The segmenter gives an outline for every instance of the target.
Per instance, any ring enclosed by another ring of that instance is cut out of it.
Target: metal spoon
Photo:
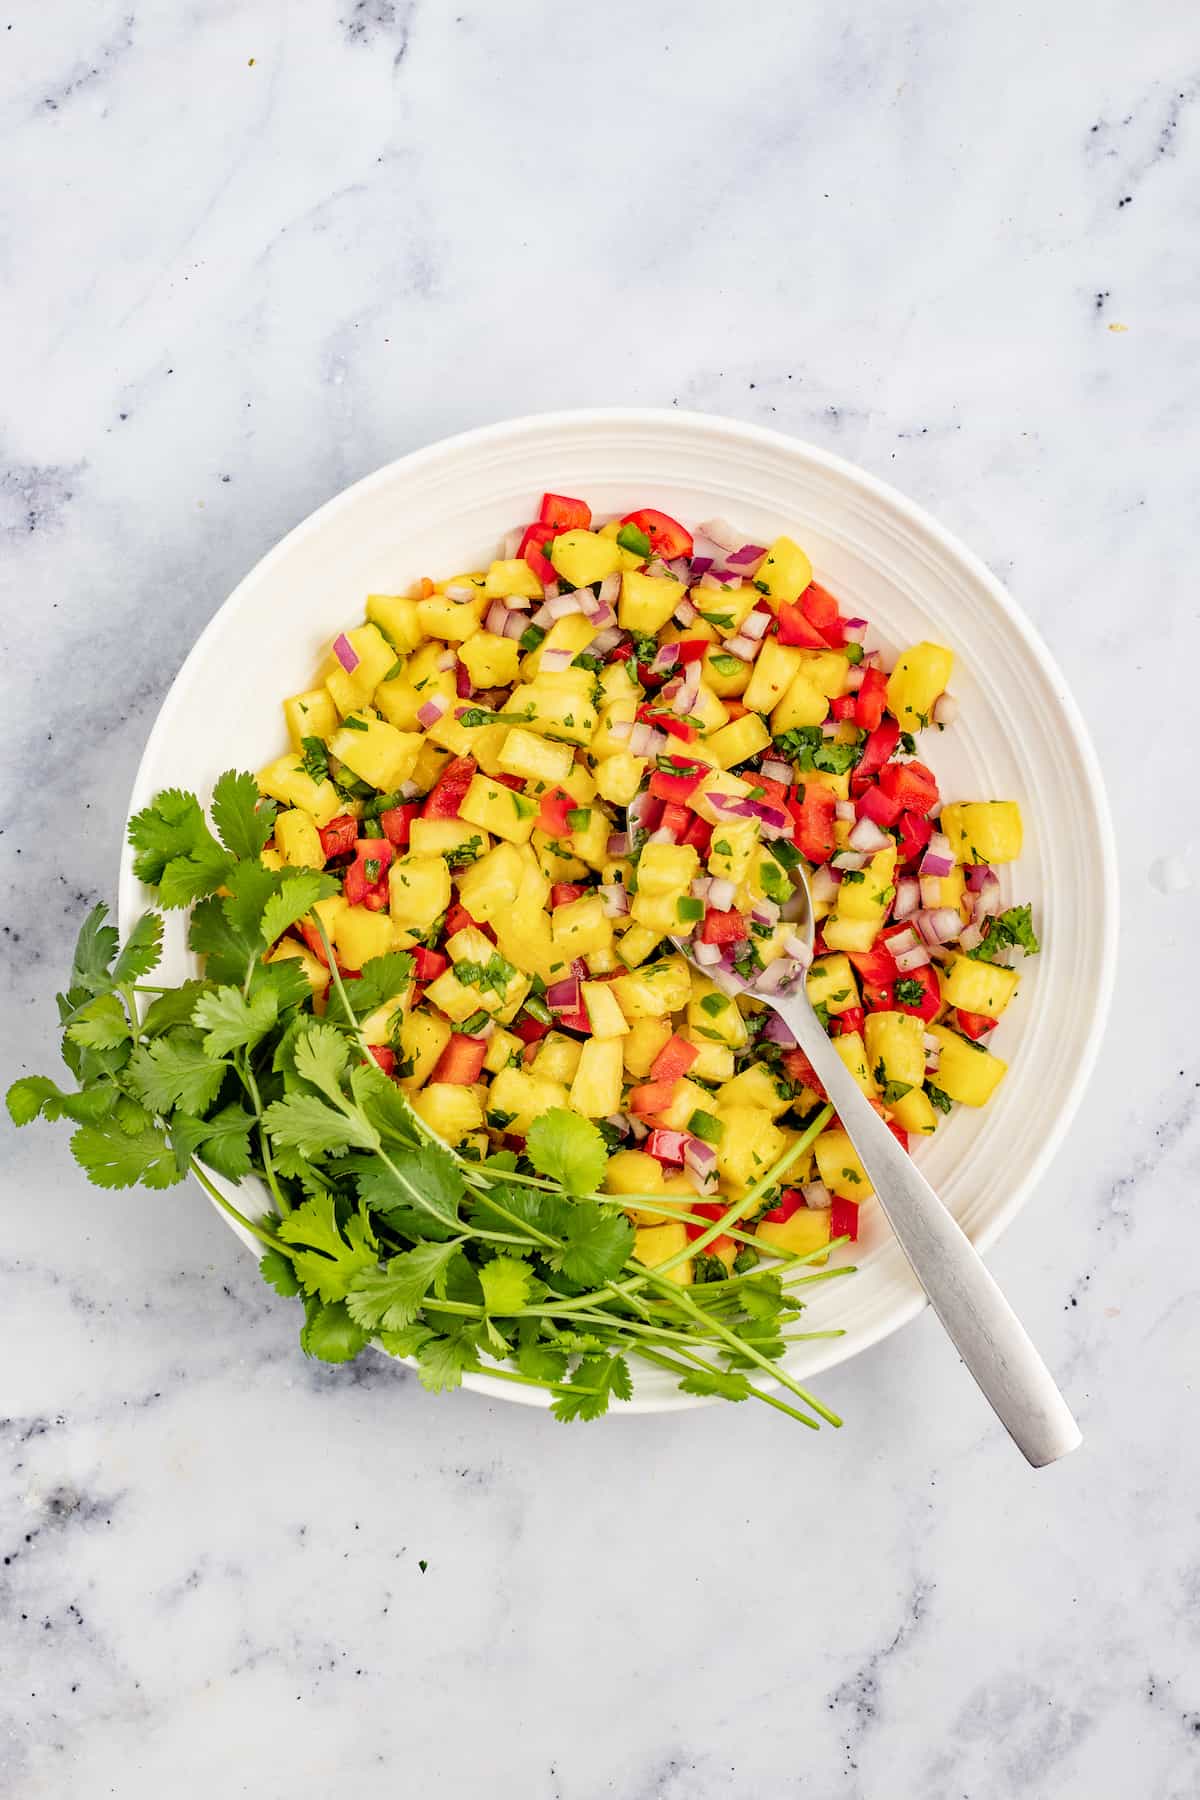
[[[818,1076],[858,1154],[897,1239],[937,1315],[982,1392],[1031,1466],[1042,1467],[1073,1451],[1082,1441],[1081,1433],[1046,1366],[972,1244],[868,1100],[837,1053],[813,1011],[802,979],[788,993],[754,994],[783,1019]],[[795,934],[812,949],[814,930],[811,895],[802,870],[791,872],[797,895],[787,906]],[[694,965],[730,993],[746,991],[716,968]],[[679,948],[694,962],[688,942],[676,939]]]

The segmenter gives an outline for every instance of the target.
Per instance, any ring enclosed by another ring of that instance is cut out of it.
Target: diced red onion
[[[334,640],[333,651],[346,673],[352,674],[359,665],[360,657],[345,634],[341,634]]]
[[[628,833],[611,833],[607,841],[606,852],[607,856],[612,859],[620,859],[628,856],[630,851],[630,838]]]
[[[792,769],[790,763],[774,758],[764,758],[760,765],[760,772],[766,779],[780,782],[786,785],[792,782]]]
[[[795,1047],[796,1040],[790,1028],[780,1014],[772,1011],[768,1016],[762,1031],[763,1038],[784,1048]]]
[[[940,1040],[930,1032],[926,1031],[923,1035],[923,1047],[926,1055],[940,1055]]]
[[[676,608],[673,616],[680,625],[685,627],[694,623],[698,615],[695,607],[689,600],[683,599]]]
[[[543,584],[543,601],[547,602],[558,597],[562,591],[559,583],[556,579]]]
[[[706,590],[720,590],[735,591],[741,587],[741,578],[733,578],[723,579],[715,572],[709,571],[700,579],[699,588]]]
[[[692,1135],[687,1135],[683,1149],[683,1160],[686,1166],[700,1174],[704,1174],[716,1168],[716,1152],[713,1146],[704,1140]]]
[[[474,691],[469,672],[465,665],[461,661],[457,661],[455,669],[456,693],[458,698],[463,699],[470,698]]]
[[[862,664],[849,667],[844,680],[847,693],[857,693],[861,688],[865,679],[865,669]]]
[[[615,626],[611,626],[599,631],[596,637],[588,647],[590,653],[602,657],[607,656],[609,652],[616,648],[623,636],[622,630]]]
[[[633,725],[629,737],[629,747],[633,754],[640,757],[650,758],[665,753],[668,743],[667,735],[643,722],[638,722]]]
[[[445,597],[457,603],[473,600],[476,596],[477,590],[473,584],[451,583],[444,590]]]
[[[765,636],[771,621],[771,616],[768,612],[755,608],[747,615],[740,628],[740,634],[754,641],[761,641]]]
[[[485,1042],[491,1038],[496,1028],[496,1021],[492,1018],[488,1018],[485,1023],[472,1031],[470,1035]]]
[[[560,672],[570,667],[576,653],[568,649],[555,648],[541,650],[539,668],[542,673]]]
[[[620,742],[630,739],[634,728],[634,721],[624,720],[614,720],[609,723],[609,734]]]
[[[669,827],[661,826],[651,832],[647,841],[651,845],[659,845],[676,844],[678,840],[675,831]]]
[[[896,893],[893,911],[896,919],[906,919],[920,907],[920,885],[917,877],[902,877],[896,881]]]
[[[715,1167],[709,1171],[703,1173],[685,1165],[682,1173],[700,1199],[706,1199],[719,1191],[719,1174]]]
[[[612,606],[619,597],[621,586],[621,577],[619,573],[612,573],[601,580],[598,592],[598,602]]]
[[[661,822],[666,803],[647,789],[638,793],[630,803],[627,809],[627,823],[629,827],[649,832]]]
[[[707,898],[707,903],[711,909],[725,913],[733,908],[736,894],[735,883],[724,878],[712,878]]]
[[[838,800],[835,804],[835,819],[844,822],[855,822],[858,816],[855,802],[848,800]]]
[[[938,1053],[927,1053],[924,1068],[925,1075],[931,1077],[936,1076],[940,1071],[940,1049]]]
[[[822,1182],[818,1180],[807,1184],[800,1189],[807,1209],[825,1211],[830,1210],[832,1203],[832,1195]]]
[[[683,557],[679,557],[670,560],[667,564],[667,568],[672,578],[687,586],[691,577],[691,565],[688,559]]]
[[[942,694],[935,702],[931,714],[932,721],[939,726],[947,727],[953,724],[958,716],[959,708],[959,703],[956,698],[947,692]]]
[[[504,636],[511,639],[518,639],[523,635],[526,628],[526,618],[518,611],[506,611],[506,616],[503,631]]]
[[[513,595],[504,597],[503,604],[507,612],[528,612],[532,605],[532,599],[526,595]]]
[[[787,956],[783,956],[770,963],[753,981],[753,990],[758,993],[774,994],[791,985],[803,971],[798,962]]]
[[[976,923],[981,923],[984,919],[995,915],[1001,908],[1001,892],[999,879],[991,874],[973,897],[973,918]]]
[[[598,890],[602,898],[605,915],[611,918],[626,916],[630,909],[629,898],[623,885],[619,883],[602,884]]]
[[[940,907],[935,909],[919,911],[913,918],[926,944],[931,947],[944,945],[958,938],[963,927],[961,917],[955,908]]]
[[[978,947],[984,940],[985,935],[978,923],[972,922],[961,929],[958,941],[961,950],[966,953]]]
[[[545,609],[553,622],[584,610],[584,601],[582,593],[577,589],[568,593],[561,593],[545,602]]]
[[[490,606],[485,617],[484,626],[485,630],[493,635],[504,636],[509,615],[509,611],[502,600],[494,600]]]
[[[707,902],[711,887],[713,878],[707,875],[694,877],[690,885],[690,896]]]
[[[629,1128],[635,1141],[640,1143],[648,1136],[650,1128],[633,1114],[629,1116]]]
[[[422,704],[417,713],[417,720],[423,729],[428,730],[441,719],[447,709],[447,703],[445,699],[439,696],[435,696]]]
[[[842,636],[845,642],[863,644],[868,627],[868,620],[856,617],[842,620],[841,625]]]
[[[752,662],[758,654],[761,646],[758,642],[739,633],[727,638],[723,647],[725,652],[747,663]]]
[[[411,800],[422,792],[420,785],[411,778],[399,784],[398,792],[402,801]]]
[[[836,901],[840,884],[840,875],[827,864],[817,865],[810,878],[810,890],[814,901],[823,904],[831,904]]]
[[[831,867],[840,871],[854,871],[863,869],[868,859],[865,853],[847,850],[837,853],[831,860]]]
[[[656,579],[668,577],[669,573],[668,565],[663,559],[652,555],[645,567],[645,573],[649,576]]]
[[[749,565],[757,566],[766,554],[766,546],[744,543],[736,549],[728,553],[726,559],[728,565],[737,569],[739,573],[749,573]]]
[[[992,877],[994,872],[990,866],[984,863],[974,863],[967,866],[965,873],[965,881],[967,889],[973,893],[977,893],[982,887],[985,881]]]
[[[726,552],[734,551],[744,542],[744,538],[724,518],[718,517],[702,523],[698,526],[698,532]]]
[[[788,957],[806,969],[812,961],[812,948],[807,942],[794,934],[789,934],[783,941],[783,949]]]
[[[578,977],[572,976],[546,986],[545,995],[546,1004],[551,1011],[559,1013],[577,1011],[581,1003],[581,985]]]
[[[654,673],[666,673],[673,668],[679,659],[679,647],[677,643],[672,643],[663,646],[657,650],[650,666]]]
[[[778,923],[780,915],[780,905],[768,897],[754,902],[751,915],[755,922],[772,927]]]
[[[454,668],[457,660],[455,652],[448,648],[438,655],[435,666],[438,672],[448,672]]]
[[[893,958],[901,973],[908,974],[918,968],[928,966],[931,959],[928,951],[922,943],[916,943],[911,947],[897,951],[894,947],[895,940],[891,940]]]
[[[706,555],[692,556],[690,564],[690,581],[694,582],[699,580],[702,576],[712,568],[714,559]]]
[[[590,623],[598,630],[608,629],[616,625],[616,615],[612,606],[604,602],[595,602],[591,604],[585,604],[583,610]]]
[[[605,1123],[614,1129],[624,1134],[628,1133],[631,1121],[627,1115],[621,1112],[617,1112],[605,1118]]]
[[[699,700],[700,682],[700,663],[694,662],[686,666],[677,688],[673,693],[670,703],[672,711],[679,716],[685,717],[691,714]]]
[[[863,817],[857,820],[848,837],[849,846],[857,851],[863,851],[872,855],[892,845],[893,841],[874,821],[867,817]]]
[[[712,966],[721,962],[721,951],[720,946],[697,940],[691,945],[691,953],[697,963],[706,966]]]
[[[897,931],[889,935],[887,942],[887,950],[894,957],[918,945],[920,940],[914,927],[910,926],[902,931]]]
[[[919,866],[919,873],[924,876],[934,876],[945,877],[951,874],[954,866],[954,852],[948,838],[940,832],[933,832]]]

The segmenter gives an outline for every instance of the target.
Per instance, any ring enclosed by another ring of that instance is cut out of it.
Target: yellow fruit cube
[[[699,871],[699,858],[694,846],[686,845],[648,843],[643,850],[638,866],[638,893],[650,896],[677,895],[684,893]]]
[[[651,1017],[665,1017],[681,1008],[686,1002],[690,988],[688,966],[681,955],[664,958],[649,966],[619,977],[612,984],[623,1012],[628,1020]],[[623,948],[632,934],[632,930],[623,941]]]
[[[517,679],[520,661],[520,649],[516,640],[481,630],[466,641],[460,652],[460,659],[467,668],[474,686],[478,688],[490,688],[509,685]]]
[[[730,1106],[756,1106],[766,1111],[774,1118],[786,1111],[790,1103],[789,1096],[790,1090],[786,1082],[781,1093],[779,1083],[766,1065],[754,1062],[731,1079],[725,1080],[715,1096],[716,1103],[723,1110]]]
[[[876,853],[862,871],[846,871],[838,890],[837,912],[838,918],[876,920],[880,922],[893,896],[892,889],[897,853],[894,845]],[[847,880],[847,876],[861,875],[862,880]]]
[[[703,680],[716,696],[728,698],[742,695],[748,686],[753,672],[753,664],[747,663],[725,651],[719,643],[706,650],[702,662]]]
[[[418,648],[423,636],[419,621],[416,601],[409,596],[372,594],[367,597],[365,610],[367,618],[378,627],[399,653],[408,653]]]
[[[459,1145],[468,1134],[480,1128],[484,1121],[483,1109],[475,1092],[471,1087],[459,1084],[430,1083],[412,1096],[413,1109],[430,1129],[452,1147]]]
[[[570,1089],[570,1104],[574,1110],[589,1118],[604,1118],[620,1109],[623,1068],[621,1042],[617,1037],[603,1039],[593,1037],[585,1040],[577,1070]]]
[[[685,585],[671,577],[653,577],[629,569],[623,574],[617,618],[622,629],[654,636],[670,617],[686,593]]]
[[[624,932],[618,950],[621,961],[630,969],[637,969],[652,953],[660,943],[664,934],[646,926],[634,924]]]
[[[716,1145],[717,1167],[723,1180],[738,1188],[748,1188],[764,1176],[786,1149],[788,1141],[767,1110],[758,1106],[738,1104],[720,1107],[718,1115],[724,1127],[720,1142]]]
[[[729,1081],[734,1075],[734,1052],[729,1046],[698,1038],[689,1032],[684,1034],[699,1052],[690,1072],[699,1080],[721,1083]]]
[[[939,827],[948,838],[960,863],[1000,864],[1014,860],[1021,854],[1023,833],[1020,807],[1012,801],[993,801],[989,802],[954,803],[944,806]]]
[[[325,864],[325,856],[318,830],[310,815],[297,808],[278,814],[274,828],[275,844],[284,863],[290,866],[322,869]]]
[[[400,1073],[398,1077],[401,1087],[410,1092],[422,1086],[429,1078],[452,1034],[450,1022],[430,1008],[404,1014],[399,1030],[401,1061],[397,1068],[409,1068],[409,1074]]]
[[[630,1027],[624,1016],[611,984],[584,981],[581,988],[583,1002],[587,1013],[592,1033],[596,1039],[622,1038],[628,1034]]]
[[[935,1024],[927,1028],[939,1043],[939,1065],[937,1074],[931,1077],[931,1082],[952,1100],[973,1107],[979,1107],[986,1104],[1007,1071],[1007,1063],[991,1054],[980,1045],[943,1026]]]
[[[532,833],[537,813],[537,804],[531,798],[477,772],[472,779],[459,808],[460,817],[510,842],[518,844],[526,842]]]
[[[822,724],[829,713],[829,700],[801,669],[795,676],[784,694],[774,707],[771,716],[771,733],[775,736],[796,728]]]
[[[528,728],[531,732],[581,745],[589,744],[597,728],[597,715],[592,698],[590,678],[586,671],[567,670],[560,676],[541,676],[533,683],[520,685],[514,689],[505,710],[512,713],[528,713]],[[582,681],[567,681],[567,676],[582,676]]]
[[[887,709],[895,715],[903,730],[914,732],[928,725],[936,701],[946,689],[953,665],[953,653],[943,646],[924,641],[905,650],[897,660],[887,684]]]
[[[627,751],[621,751],[606,757],[598,763],[595,779],[598,793],[602,799],[619,806],[628,806],[639,791],[646,767],[646,761]],[[612,828],[606,826],[606,834]]]
[[[320,960],[295,939],[283,938],[277,942],[264,959],[267,963],[295,960],[299,962],[314,994],[319,995],[324,993],[331,981],[331,973]]]
[[[877,1098],[877,1089],[868,1062],[863,1037],[858,1031],[848,1032],[844,1030],[833,1040],[835,1050],[867,1098]]]
[[[458,875],[459,894],[463,905],[473,918],[488,924],[514,907],[525,873],[525,867],[516,846],[501,841]]]
[[[875,1011],[868,1014],[865,1024],[866,1051],[872,1074],[882,1091],[885,1104],[889,1106],[900,1096],[888,1091],[898,1088],[919,1089],[924,1081],[925,1055],[923,1040],[926,1025],[919,1017],[901,1011]]]
[[[459,861],[473,863],[474,858],[484,856],[491,848],[491,841],[487,833],[459,819],[426,819],[418,817],[412,820],[410,830],[409,854],[418,857],[444,856],[451,865]]]
[[[324,827],[342,808],[342,801],[331,781],[327,779],[317,782],[305,772],[300,758],[293,754],[280,758],[263,768],[256,777],[260,792],[282,803],[300,808],[309,814],[318,827]]]
[[[720,768],[727,769],[750,758],[771,744],[771,734],[762,720],[755,712],[748,712],[741,717],[729,723],[703,741],[707,751]]]
[[[551,922],[552,940],[567,962],[596,950],[607,948],[612,941],[612,923],[605,914],[603,901],[598,894],[590,893],[554,909]]]
[[[349,906],[337,917],[333,930],[333,940],[339,963],[348,969],[359,970],[367,962],[390,951],[392,947],[393,933],[392,923],[387,913],[373,912],[361,906]]]
[[[356,776],[382,792],[391,792],[411,775],[422,746],[419,733],[403,732],[374,715],[351,714],[329,741],[329,752]]]
[[[888,1110],[897,1124],[910,1135],[930,1135],[937,1129],[937,1115],[923,1087],[913,1087],[908,1093],[896,1099],[889,1105]]]
[[[569,1084],[577,1071],[582,1051],[582,1045],[579,1040],[557,1031],[552,1031],[538,1044],[536,1054],[530,1067],[535,1078]]]
[[[526,1137],[534,1119],[551,1109],[568,1105],[569,1096],[567,1087],[560,1082],[536,1078],[524,1070],[508,1068],[500,1071],[493,1080],[488,1096],[487,1115],[489,1124],[517,1136]]]
[[[387,1001],[364,1018],[360,1024],[360,1031],[363,1041],[369,1045],[394,1045],[404,1014],[411,1004],[411,988]]]
[[[847,1133],[839,1127],[822,1131],[815,1141],[814,1153],[821,1180],[830,1192],[842,1198],[859,1201],[870,1197],[874,1192],[861,1162]]]
[[[538,576],[523,558],[496,560],[488,568],[485,584],[485,593],[489,599],[521,596],[541,602],[543,595],[543,586]]]
[[[842,953],[818,957],[811,966],[806,982],[806,988],[809,1000],[813,1006],[824,1005],[831,1018],[859,1006],[859,992],[856,976],[847,956]]]
[[[465,642],[479,630],[487,601],[482,596],[472,601],[454,601],[441,594],[416,601],[418,623],[424,636],[452,643]]]
[[[408,856],[394,861],[389,871],[389,892],[390,914],[393,925],[426,932],[449,906],[451,897],[451,881],[446,862],[440,857],[416,857]]]
[[[669,1221],[658,1225],[639,1226],[635,1231],[632,1258],[648,1268],[655,1268],[666,1263],[687,1249],[688,1241],[686,1227],[682,1221]],[[666,1272],[664,1279],[684,1287],[693,1285],[693,1266],[691,1258],[676,1264]]]
[[[588,749],[591,756],[598,760],[628,753],[628,738],[636,718],[637,702],[632,695],[624,695],[610,701],[601,712]]]
[[[953,951],[937,972],[942,1001],[947,1005],[996,1019],[1001,1016],[1019,985],[1020,977],[1017,971],[971,958]]]
[[[561,784],[569,775],[574,764],[574,751],[570,745],[551,741],[522,727],[513,727],[508,730],[499,753],[500,771],[531,781],[540,781],[548,785]]]
[[[693,979],[692,992],[687,1004],[687,1032],[690,1039],[723,1043],[736,1050],[746,1043],[748,1035],[745,1022],[736,1003],[706,978],[696,975]]]
[[[488,1073],[495,1074],[512,1062],[514,1057],[519,1059],[524,1047],[521,1040],[510,1032],[497,1027],[488,1038],[483,1067]]]
[[[623,1058],[626,1069],[631,1076],[641,1079],[648,1076],[652,1064],[672,1034],[669,1016],[643,1016],[632,1019],[623,1044]]]
[[[794,602],[813,580],[812,564],[803,549],[787,536],[779,536],[769,547],[754,579],[765,588],[770,599],[777,602]]]
[[[304,737],[316,737],[324,741],[336,729],[338,721],[337,710],[328,691],[322,687],[294,695],[283,701],[285,717],[293,750],[300,752]]]
[[[786,1254],[805,1257],[813,1256],[815,1261],[826,1261],[824,1257],[814,1256],[830,1242],[830,1210],[800,1207],[785,1221],[761,1220],[755,1229],[755,1235],[768,1246]]]
[[[613,540],[587,530],[566,531],[554,539],[550,548],[549,556],[557,574],[576,588],[586,587],[618,571],[622,561],[619,548]]]
[[[794,680],[802,665],[802,654],[799,648],[781,644],[776,637],[768,637],[763,642],[759,654],[754,663],[751,679],[744,692],[743,703],[754,712],[762,714],[770,713]]]

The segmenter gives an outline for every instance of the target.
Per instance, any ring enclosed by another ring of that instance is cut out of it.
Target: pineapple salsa
[[[826,1096],[781,1020],[756,997],[801,981],[850,1072],[902,1142],[931,1133],[952,1105],[984,1106],[1006,1071],[985,1044],[1019,985],[1012,955],[1038,950],[1028,907],[1002,909],[995,867],[1020,855],[1022,818],[1011,800],[942,804],[936,779],[918,755],[918,734],[952,724],[951,651],[928,641],[908,647],[887,670],[861,619],[846,617],[791,537],[751,545],[718,519],[691,531],[651,508],[597,525],[584,501],[546,493],[536,523],[513,534],[490,567],[367,599],[365,622],[338,635],[313,687],[283,703],[292,749],[258,774],[258,791],[279,806],[262,860],[275,871],[323,870],[337,886],[275,942],[267,961],[299,964],[322,1011],[333,980],[350,992],[367,964],[397,951],[411,956],[411,980],[361,1021],[369,1052],[431,1131],[466,1159],[522,1152],[537,1120],[560,1108],[596,1123],[608,1154],[602,1189],[627,1204],[635,1260],[683,1287],[743,1274],[760,1253],[813,1257],[833,1240],[857,1237],[858,1208],[873,1192],[847,1136],[830,1117],[779,1185],[762,1192],[762,1179],[821,1113]],[[812,962],[789,922],[797,902],[788,872],[804,859],[818,925]],[[737,1235],[706,1228],[746,1197]]]

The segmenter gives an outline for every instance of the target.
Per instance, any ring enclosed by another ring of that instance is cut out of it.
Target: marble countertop
[[[380,1360],[331,1371],[298,1356],[293,1323],[197,1193],[97,1195],[46,1127],[4,1137],[0,1791],[16,1800],[395,1793],[514,1800],[766,1800],[920,1794],[928,1800],[1184,1800],[1200,1783],[1197,1066],[1189,990],[1196,928],[1193,709],[1180,669],[1200,651],[1195,573],[1200,66],[1185,0],[1005,10],[888,0],[858,10],[619,0],[602,9],[399,0],[239,0],[179,7],[71,0],[6,18],[0,128],[6,369],[0,416],[0,571],[6,614],[3,838],[6,1078],[53,1058],[51,1000],[83,907],[114,890],[124,803],[147,730],[197,630],[256,558],[321,499],[404,450],[480,421],[585,403],[676,404],[767,423],[841,452],[902,487],[976,547],[1034,617],[1074,684],[1106,767],[1122,853],[1123,948],[1112,1028],[1086,1103],[1040,1192],[991,1259],[1080,1413],[1084,1450],[1034,1477],[1008,1447],[929,1316],[821,1384],[849,1425],[813,1440],[740,1408],[574,1429],[467,1394],[437,1400]]]

